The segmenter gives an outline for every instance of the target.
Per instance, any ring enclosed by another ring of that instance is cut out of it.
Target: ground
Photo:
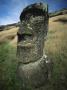
[[[53,69],[52,78],[50,82],[49,81],[47,88],[46,86],[46,90],[67,90],[67,14],[63,15],[61,15],[53,17],[52,16],[49,20],[49,28],[46,41],[45,46],[45,51],[48,56],[53,62],[54,63],[53,65]],[[16,35],[19,28],[20,27],[14,27],[8,30],[2,31],[0,33],[0,73],[1,71],[0,76],[0,90],[21,90],[21,86],[23,85],[19,85],[20,82],[18,80],[16,76],[16,65],[17,67],[16,53],[17,37]],[[44,90],[44,86],[42,89]]]

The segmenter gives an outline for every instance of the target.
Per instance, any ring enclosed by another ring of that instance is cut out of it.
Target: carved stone
[[[47,58],[45,54],[44,56],[44,49],[43,51],[44,47],[45,37],[46,37],[48,29],[48,18],[49,20],[48,13],[48,6],[42,3],[36,3],[31,5],[30,5],[24,9],[20,16],[20,19],[21,23],[20,28],[17,33],[18,37],[17,51],[18,63],[18,74],[22,81],[23,81],[22,86],[23,84],[23,87],[30,89],[35,90],[35,88],[38,88],[42,86],[47,82],[50,70],[49,72],[49,68],[51,68],[47,66],[51,63],[50,62]]]

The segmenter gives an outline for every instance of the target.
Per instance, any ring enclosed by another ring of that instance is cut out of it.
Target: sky
[[[47,3],[49,7],[49,12],[57,11],[58,10],[63,8],[67,8],[67,0],[0,0],[0,25],[5,25],[14,23],[19,22],[19,18],[22,11],[23,11],[23,7],[24,8],[28,5],[33,3],[40,2]]]

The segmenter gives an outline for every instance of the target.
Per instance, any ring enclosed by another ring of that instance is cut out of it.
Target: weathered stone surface
[[[33,6],[31,6],[31,8],[29,5],[27,8],[22,11],[24,12],[22,12],[20,17],[21,21],[20,31],[19,29],[18,34],[18,52],[19,60],[23,61],[21,62],[23,63],[27,63],[32,61],[36,61],[40,58],[41,58],[43,54],[44,40],[45,35],[46,37],[47,32],[48,16],[47,18],[48,14],[47,15],[48,10],[47,12],[43,11],[43,9],[44,8],[39,9],[38,7],[37,9],[37,4],[33,4]],[[34,5],[36,6],[34,9],[34,13],[33,10],[32,11]],[[29,8],[30,7],[31,11],[30,12]],[[43,4],[40,5],[43,7]],[[37,12],[38,10],[39,12],[40,13]],[[27,9],[28,7],[28,11]],[[42,13],[43,12],[43,15]]]
[[[47,56],[46,58],[43,51],[44,47],[44,44],[45,38],[47,34],[48,28],[48,9],[47,5],[45,5],[42,3],[38,3],[30,5],[24,9],[20,16],[21,23],[20,28],[17,34],[18,36],[17,54],[18,60],[18,72],[19,76],[23,82],[23,86],[27,88],[34,88],[33,90],[35,90],[35,88],[38,88],[45,84],[47,82],[48,78],[48,75],[50,78],[50,70],[49,68],[51,67],[48,67],[50,63],[50,62],[51,61],[47,60]]]
[[[19,40],[18,47],[18,52],[21,52],[18,54],[20,59],[22,62],[23,63],[27,63],[32,61],[36,61],[42,57],[43,53],[44,39],[44,37],[46,30],[44,26],[45,25],[44,22],[44,17],[40,16],[38,16],[34,18],[32,16],[31,21],[31,22],[29,23],[21,22],[23,23],[23,28],[22,26],[18,32],[18,33],[22,33],[19,35],[22,35],[22,39],[25,39],[23,40]],[[26,26],[24,26],[24,23],[26,24]],[[27,27],[28,24],[30,25],[28,26]]]
[[[46,83],[46,82],[48,78],[48,71],[46,66],[45,59],[43,56],[41,59],[33,63],[25,64],[20,63],[19,65],[18,72],[19,70],[19,75],[21,78],[25,86],[26,87],[37,88],[41,86]]]

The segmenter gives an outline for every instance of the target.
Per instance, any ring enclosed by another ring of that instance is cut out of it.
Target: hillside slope
[[[67,90],[67,14],[63,14],[65,15],[54,16],[56,17],[51,17],[49,20],[49,28],[46,42],[45,43],[45,52],[48,56],[50,60],[51,59],[53,62],[53,66],[52,77],[50,81],[47,86],[42,87],[41,90]],[[15,57],[16,55],[16,51],[15,48],[17,44],[17,37],[16,35],[19,28],[20,27],[13,26],[15,27],[11,27],[8,31],[7,28],[5,31],[1,31],[0,34],[0,63],[1,61],[0,66],[0,71],[1,69],[0,78],[1,76],[0,80],[0,84],[1,88],[0,90],[21,90],[22,84],[19,84],[22,82],[18,83],[20,82],[16,79],[15,74],[16,76],[16,72],[17,60]],[[9,44],[6,43],[6,46],[5,43],[3,45],[2,43],[6,41],[8,41]]]
[[[0,33],[0,44],[6,41],[10,41],[9,42],[13,41],[13,39],[15,39],[17,33],[18,27],[14,27],[14,28],[8,30],[2,31]]]
[[[54,44],[55,44],[55,39],[57,39],[57,42],[60,43],[59,41],[61,41],[63,36],[66,36],[67,33],[67,14],[63,15],[56,16],[49,19],[49,30],[48,30],[48,40],[50,40],[51,38],[54,38],[51,40],[51,43],[53,39],[54,39]],[[0,32],[0,43],[4,42],[4,41],[9,41],[10,44],[12,44],[12,45],[16,45],[17,42],[17,36],[16,35],[19,28],[19,27],[14,27],[9,29],[9,30],[5,30]],[[58,40],[60,40],[58,41]],[[49,34],[50,33],[50,34]]]
[[[51,18],[50,17],[49,24],[49,29],[46,43],[46,48],[45,48],[48,52],[48,50],[53,53],[59,52],[59,49],[61,51],[65,46],[66,48],[67,42],[67,14],[65,15],[56,16]]]

